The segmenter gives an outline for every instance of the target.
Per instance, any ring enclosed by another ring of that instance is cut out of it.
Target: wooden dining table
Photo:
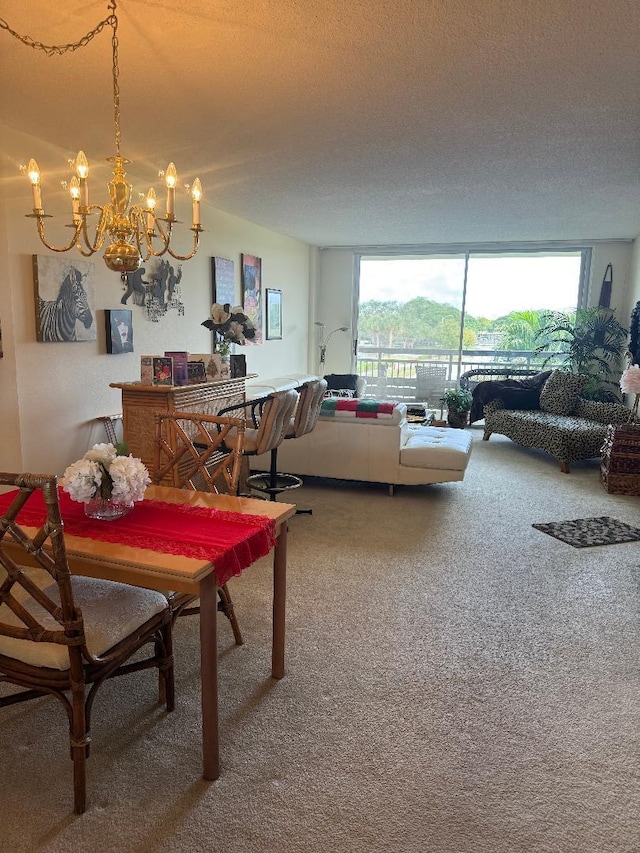
[[[157,590],[192,593],[200,598],[200,637],[203,779],[214,780],[220,776],[220,753],[218,715],[217,640],[217,591],[219,586],[215,565],[211,560],[163,551],[153,544],[153,537],[146,537],[143,548],[118,542],[118,522],[100,522],[93,524],[108,525],[110,541],[69,533],[65,523],[65,540],[70,570],[75,574],[115,581]],[[273,520],[275,541],[273,548],[273,619],[271,676],[280,680],[285,674],[285,636],[287,537],[288,520],[295,514],[296,506],[286,503],[179,489],[165,486],[149,486],[144,498],[159,503],[158,526],[162,525],[161,503],[178,504],[188,513],[189,508],[213,509],[245,516],[257,516]],[[216,525],[215,516],[210,523]]]

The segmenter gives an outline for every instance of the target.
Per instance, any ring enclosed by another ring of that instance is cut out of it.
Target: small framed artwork
[[[62,342],[91,341],[97,339],[95,316],[94,293],[94,264],[76,260],[68,260],[55,257],[34,255],[33,262],[36,320],[36,337],[39,342]]]
[[[247,339],[246,344],[262,344],[263,340],[262,323],[262,283],[261,258],[252,255],[242,254],[241,260],[243,303],[244,310],[256,329],[255,337],[251,340]]]
[[[108,308],[105,312],[105,322],[106,348],[108,354],[114,354],[134,352],[133,341],[132,311],[127,309],[108,310]]]
[[[212,257],[212,303],[229,304],[233,307],[237,304],[235,300],[234,265],[234,261],[232,260],[220,257]]]
[[[266,336],[267,340],[282,339],[282,291],[266,288]]]

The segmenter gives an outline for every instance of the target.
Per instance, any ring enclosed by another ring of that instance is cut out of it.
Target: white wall
[[[316,314],[314,320],[325,323],[325,335],[335,329],[345,325],[353,330],[355,308],[354,299],[354,263],[355,251],[348,249],[343,250],[321,250],[320,255],[319,284],[316,294]],[[353,332],[338,333],[332,337],[327,349],[325,366],[322,370],[319,361],[319,350],[317,345],[313,354],[312,369],[322,374],[351,372],[353,345]],[[319,340],[320,329],[314,325],[312,334],[317,344]]]
[[[627,241],[611,241],[591,244],[592,254],[590,277],[587,289],[589,305],[598,304],[601,283],[608,263],[613,264],[613,282],[611,306],[617,310],[617,315],[622,325],[628,325],[630,309],[640,297],[640,262],[637,249],[634,256],[634,243]],[[356,250],[350,249],[326,249],[321,251],[319,284],[316,295],[316,318],[326,323],[328,330],[344,325],[353,326],[356,307],[354,293],[354,270]],[[325,373],[342,373],[351,371],[353,346],[353,336],[338,334],[332,338],[327,354]],[[431,249],[427,246],[420,248],[412,247],[411,254],[428,253]],[[635,257],[635,267],[632,273],[632,257]],[[508,244],[501,244],[502,248],[508,250]],[[560,248],[557,243],[553,248]]]
[[[634,249],[634,242],[594,243],[592,251],[591,275],[589,285],[587,301],[589,305],[597,305],[599,300],[601,285],[608,264],[612,263],[613,281],[611,307],[616,309],[616,316],[621,324],[627,327],[629,317],[628,306],[630,282],[631,261]]]
[[[120,411],[120,390],[109,388],[109,382],[138,381],[140,354],[162,354],[164,350],[211,351],[211,333],[200,324],[209,316],[211,301],[211,256],[220,255],[235,261],[236,298],[240,302],[240,253],[256,255],[262,258],[262,289],[275,288],[283,291],[283,339],[236,349],[246,355],[248,372],[265,376],[308,371],[308,336],[310,279],[316,250],[308,245],[223,213],[203,202],[202,223],[205,228],[197,255],[182,265],[181,289],[185,315],[170,310],[158,323],[149,321],[143,307],[119,303],[124,291],[118,274],[107,270],[100,253],[89,259],[95,267],[97,341],[66,343],[38,343],[36,339],[32,254],[52,255],[40,242],[33,220],[24,217],[32,205],[27,178],[7,180],[0,212],[0,315],[5,353],[0,362],[0,426],[4,438],[0,446],[0,469],[61,473],[69,463],[80,456],[94,441],[104,441],[104,431],[93,422],[100,415]],[[105,354],[104,310],[124,307],[132,308],[135,353],[114,355]],[[33,151],[33,140],[3,128],[3,147],[24,151],[23,159],[35,154],[43,171],[51,151]],[[106,202],[106,183],[93,179],[90,192],[97,202]],[[178,220],[191,221],[186,198],[184,211],[177,210]],[[59,225],[53,240],[61,243],[68,234]],[[192,232],[186,231],[186,239],[177,243],[177,251],[185,251]],[[55,163],[65,162],[57,151]]]
[[[634,249],[630,261],[629,283],[628,288],[626,304],[626,316],[630,317],[631,312],[640,298],[640,235],[634,244]]]
[[[14,303],[13,289],[6,285],[9,281],[9,258],[5,211],[4,205],[0,205],[0,323],[2,334],[3,358],[0,359],[0,435],[2,439],[0,443],[0,470],[23,471],[22,454],[20,436],[20,424],[14,340],[13,307]],[[4,183],[4,174],[0,165],[0,183]]]

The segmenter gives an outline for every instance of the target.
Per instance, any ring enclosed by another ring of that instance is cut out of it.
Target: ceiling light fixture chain
[[[27,36],[22,35],[13,30],[5,20],[0,17],[0,29],[3,29],[19,41],[28,46],[45,53],[49,56],[58,55],[74,51],[85,46],[107,26],[113,26],[113,21],[115,18],[115,14],[111,14],[76,42],[70,43],[63,45],[46,45]],[[115,3],[109,3],[108,8],[115,10]]]
[[[112,31],[112,55],[113,59],[112,64],[113,93],[114,103],[114,116],[115,136],[116,156],[120,156],[121,133],[120,122],[120,101],[119,78],[118,49],[118,37],[117,32],[118,22],[115,13],[115,0],[113,0],[112,6],[114,13],[111,17],[113,18]]]
[[[53,252],[67,252],[75,246],[83,256],[88,257],[100,250],[108,237],[109,243],[103,255],[107,268],[121,273],[132,272],[151,256],[159,257],[167,253],[176,260],[184,261],[193,257],[197,250],[202,229],[200,223],[201,182],[197,177],[190,188],[192,203],[192,248],[188,254],[178,254],[171,248],[172,228],[178,221],[175,215],[175,190],[178,182],[175,165],[171,162],[164,173],[167,192],[165,217],[161,217],[155,212],[156,194],[153,188],[149,189],[143,206],[131,204],[132,186],[126,179],[124,167],[129,161],[121,156],[120,98],[118,49],[119,45],[116,0],[110,0],[108,8],[111,14],[77,42],[64,45],[46,45],[27,36],[20,35],[0,18],[0,27],[28,46],[45,52],[49,56],[69,52],[85,46],[107,26],[111,27],[114,132],[116,154],[107,160],[113,164],[113,177],[108,185],[110,201],[103,205],[89,204],[88,185],[89,163],[83,151],[79,151],[74,162],[76,172],[69,185],[72,207],[72,220],[73,236],[66,246],[55,246],[45,239],[45,219],[50,217],[43,209],[39,167],[34,159],[30,160],[28,167],[21,167],[28,175],[32,185],[33,201],[33,212],[27,216],[36,219],[38,233],[43,244]],[[99,214],[93,240],[89,234],[88,216]]]

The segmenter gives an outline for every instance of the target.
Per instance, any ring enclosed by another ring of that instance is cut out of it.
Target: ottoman
[[[448,472],[448,479],[452,479],[452,472],[458,472],[462,479],[470,457],[472,442],[472,434],[467,431],[442,427],[437,427],[409,425],[407,440],[400,449],[400,464],[409,468],[428,469],[438,471]]]

